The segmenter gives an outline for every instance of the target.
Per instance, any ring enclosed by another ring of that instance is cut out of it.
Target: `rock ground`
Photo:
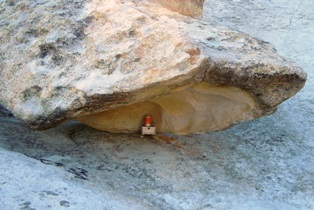
[[[293,98],[284,103],[274,115],[236,126],[226,131],[200,135],[176,136],[167,133],[154,139],[147,137],[142,139],[137,135],[110,134],[92,129],[84,125],[74,122],[43,132],[33,131],[7,113],[1,115],[0,126],[0,209],[218,209],[314,209],[314,203],[314,138],[314,111],[314,98],[312,94],[314,68],[313,57],[314,8],[311,1],[284,1],[280,0],[260,1],[223,0],[217,1],[211,0],[205,2],[205,19],[243,31],[273,43],[280,53],[294,60],[308,72],[308,81],[304,89]]]

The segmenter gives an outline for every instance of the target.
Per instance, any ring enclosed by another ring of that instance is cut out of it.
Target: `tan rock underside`
[[[178,90],[176,90],[169,94],[158,97],[152,100],[142,102],[131,105],[118,108],[111,110],[82,117],[78,120],[94,128],[106,131],[115,132],[139,132],[143,122],[144,116],[148,114],[152,115],[154,126],[156,126],[158,132],[170,132],[181,135],[200,132],[219,130],[226,128],[235,123],[253,118],[253,114],[256,106],[254,99],[246,92],[234,87],[226,86],[216,86],[203,82],[198,84]]]

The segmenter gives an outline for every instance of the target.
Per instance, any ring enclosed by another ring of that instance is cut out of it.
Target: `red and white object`
[[[153,124],[152,123],[152,116],[148,115],[146,115],[144,119],[144,126],[142,126],[142,135],[156,135],[156,129],[153,125],[152,127]]]

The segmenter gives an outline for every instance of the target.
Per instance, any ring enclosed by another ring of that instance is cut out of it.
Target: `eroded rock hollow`
[[[112,132],[139,132],[144,115],[153,114],[154,122],[159,132],[172,132],[178,134],[213,131],[224,129],[234,124],[273,113],[279,104],[295,94],[303,87],[306,80],[305,72],[289,60],[279,55],[271,44],[242,33],[194,18],[201,16],[203,1],[185,1],[185,7],[177,8],[178,0],[168,1],[157,0],[143,1],[109,0],[82,0],[57,2],[53,1],[40,1],[22,0],[17,2],[5,1],[1,3],[0,23],[0,102],[16,116],[35,129],[47,129],[58,125],[69,120],[76,119],[95,128]]]
[[[90,115],[86,117],[79,118],[80,121],[97,129],[115,132],[138,132],[146,114],[152,115],[156,127],[159,132],[172,132],[178,134],[187,134],[191,132],[203,132],[223,129],[237,122],[254,118],[254,114],[256,107],[254,99],[246,92],[238,88],[227,86],[218,86],[209,84],[205,82],[171,91],[171,93],[142,102],[137,103],[132,105]]]

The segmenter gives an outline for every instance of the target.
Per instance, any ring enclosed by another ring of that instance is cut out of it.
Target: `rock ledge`
[[[208,23],[170,11],[156,4],[140,1],[111,0],[107,1],[95,0],[87,1],[83,0],[56,2],[52,1],[36,2],[29,0],[22,0],[16,3],[3,2],[0,15],[0,102],[16,116],[35,129],[47,129],[71,119],[77,119],[96,128],[113,132],[138,132],[143,116],[149,112],[153,114],[159,131],[183,134],[224,129],[236,123],[272,113],[280,103],[297,93],[303,87],[306,80],[306,73],[290,61],[280,56],[271,44],[242,33]]]

